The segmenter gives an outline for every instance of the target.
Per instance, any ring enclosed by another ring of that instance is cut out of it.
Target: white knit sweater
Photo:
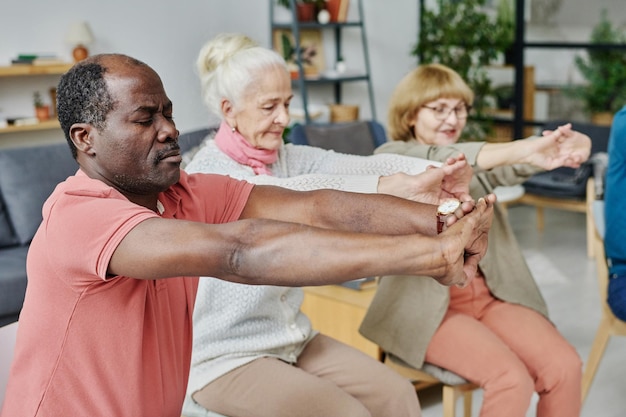
[[[215,416],[219,415],[207,411],[192,400],[191,395],[215,379],[236,368],[261,357],[273,356],[294,364],[300,353],[316,333],[312,330],[310,321],[300,310],[304,292],[299,288],[245,285],[203,276],[200,281],[194,314],[194,339],[191,372],[183,412],[186,417]],[[277,161],[271,165],[272,176],[255,175],[251,167],[239,164],[219,150],[211,138],[207,138],[185,169],[189,173],[198,172],[224,174],[256,184],[269,184],[297,190],[330,189],[368,193],[376,193],[380,176],[400,172],[411,174],[423,172],[428,165],[439,165],[428,160],[391,154],[381,154],[367,157],[342,154],[313,147],[288,144],[281,147]]]

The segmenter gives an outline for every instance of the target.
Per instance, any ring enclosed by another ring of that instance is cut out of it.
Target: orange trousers
[[[550,321],[535,311],[519,305],[500,301],[492,296],[482,277],[476,277],[469,286],[463,289],[451,287],[450,292],[451,299],[449,308],[440,326],[434,334],[426,353],[425,361],[450,370],[483,388],[483,400],[480,417],[525,417],[533,394],[537,392],[539,396],[536,417],[579,417],[581,408],[581,386],[582,362],[576,350],[567,342]]]

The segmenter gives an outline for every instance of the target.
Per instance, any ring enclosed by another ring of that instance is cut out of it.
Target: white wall
[[[219,32],[244,32],[266,46],[270,46],[269,5],[268,0],[188,0],[177,2],[162,0],[65,0],[61,2],[51,2],[47,0],[4,0],[0,17],[0,65],[7,65],[18,53],[37,52],[54,53],[70,59],[71,47],[63,42],[64,34],[71,23],[77,20],[88,20],[97,41],[89,47],[90,53],[117,52],[128,54],[145,61],[161,75],[167,92],[174,103],[174,116],[179,129],[184,132],[209,123],[208,114],[200,100],[199,85],[193,69],[196,56],[203,43]],[[408,54],[417,36],[417,1],[404,1],[404,7],[389,7],[388,3],[375,0],[364,0],[364,6],[372,74],[379,120],[384,120],[386,103],[394,85],[403,74],[415,64],[415,59]],[[32,78],[0,80],[0,111],[6,115],[32,114],[32,83],[43,82]],[[364,85],[352,89],[344,99],[361,103],[364,110],[368,108]],[[27,133],[19,137],[41,136],[41,133]],[[44,91],[52,81],[39,87]],[[19,94],[13,94],[16,87]]]

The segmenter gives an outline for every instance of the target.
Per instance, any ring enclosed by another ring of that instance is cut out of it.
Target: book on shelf
[[[19,126],[34,125],[39,123],[39,120],[35,117],[15,117],[13,118],[7,118],[6,121],[8,126]]]
[[[37,59],[33,60],[32,65],[44,66],[47,65],[62,65],[67,64],[69,63],[65,60],[58,58],[35,58]]]
[[[11,63],[15,65],[37,65],[41,66],[50,65],[56,65],[67,64],[68,62],[55,55],[43,54],[38,55],[36,54],[19,54],[17,57],[11,60]]]
[[[14,65],[31,65],[33,60],[31,59],[24,59],[16,58],[11,60],[11,64]]]

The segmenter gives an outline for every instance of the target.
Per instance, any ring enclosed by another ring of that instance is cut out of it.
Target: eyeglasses
[[[471,106],[463,104],[456,107],[452,108],[446,106],[430,107],[425,105],[421,106],[432,111],[435,118],[440,121],[444,121],[454,112],[457,119],[462,120],[467,119],[470,109],[471,111]]]

